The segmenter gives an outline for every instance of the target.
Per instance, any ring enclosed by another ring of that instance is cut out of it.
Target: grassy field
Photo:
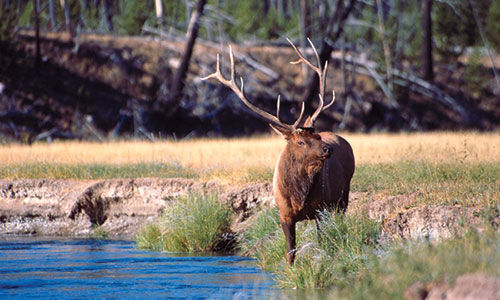
[[[136,141],[112,141],[104,143],[76,142],[39,143],[32,145],[9,144],[0,146],[0,178],[12,179],[35,178],[88,179],[99,179],[141,177],[178,177],[205,180],[217,180],[223,184],[241,184],[260,181],[271,181],[275,162],[285,143],[279,136],[264,136],[249,138],[227,139],[197,139],[182,141],[164,140],[156,142]],[[352,191],[388,194],[403,194],[418,193],[418,203],[457,203],[465,205],[488,205],[497,201],[500,197],[500,133],[457,133],[443,132],[439,133],[393,134],[342,134],[352,145],[355,155],[357,167],[352,184]]]
[[[285,244],[276,209],[260,211],[251,227],[240,236],[238,246],[252,254],[262,268],[272,272],[281,286],[299,288],[331,288],[332,297],[360,299],[403,299],[405,290],[416,281],[427,283],[445,279],[451,282],[462,274],[478,272],[497,276],[500,269],[500,235],[492,230],[478,234],[473,231],[439,244],[400,243],[382,246],[376,242],[381,229],[379,224],[365,217],[353,215],[339,216],[325,215],[321,224],[321,243],[318,239],[314,222],[301,222],[297,229],[298,248],[296,265],[289,267],[284,258]],[[272,180],[275,161],[286,143],[276,135],[263,137],[228,139],[196,139],[184,141],[163,140],[154,143],[141,141],[112,141],[104,143],[76,142],[39,143],[31,146],[12,144],[0,146],[0,178],[11,179],[35,178],[94,179],[148,177],[179,177],[203,180],[215,180],[230,185]],[[500,203],[500,133],[444,133],[418,134],[341,134],[352,144],[357,165],[352,184],[352,191],[361,193],[364,201],[371,201],[375,195],[417,194],[416,199],[410,206],[438,204],[478,206],[496,213]],[[227,208],[219,206],[216,198],[204,199],[199,196],[179,200],[178,206],[172,206],[158,222],[144,227],[136,239],[140,247],[156,250],[177,251],[211,251],[217,247],[229,223]]]

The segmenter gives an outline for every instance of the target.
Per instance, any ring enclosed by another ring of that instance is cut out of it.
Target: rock
[[[458,277],[452,285],[446,283],[442,280],[428,284],[421,282],[415,283],[406,290],[404,295],[406,299],[417,300],[495,300],[500,299],[500,278],[479,274],[466,274]]]
[[[484,221],[480,214],[480,209],[473,207],[452,206],[430,205],[431,206],[417,207],[403,210],[385,219],[382,224],[382,231],[383,238],[392,239],[397,238],[419,240],[427,240],[433,242],[438,241],[444,238],[450,238],[458,234],[462,234],[471,227],[474,227],[481,231],[484,225]]]

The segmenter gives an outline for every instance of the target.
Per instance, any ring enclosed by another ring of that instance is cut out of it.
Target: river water
[[[71,239],[9,238],[0,238],[0,299],[106,299],[157,298],[166,299],[170,298],[181,299],[270,299],[286,297],[283,292],[274,286],[271,275],[258,269],[253,260],[237,256],[188,256],[138,250],[134,242],[117,240]]]

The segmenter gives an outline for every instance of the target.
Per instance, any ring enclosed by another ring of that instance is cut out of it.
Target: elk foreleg
[[[286,254],[287,262],[292,266],[295,258],[296,246],[296,239],[295,222],[291,221],[287,222],[285,221],[281,221],[282,230],[283,230],[285,236],[286,242]]]

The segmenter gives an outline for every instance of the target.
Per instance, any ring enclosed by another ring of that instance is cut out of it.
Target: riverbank
[[[237,187],[220,184],[216,181],[203,181],[175,178],[166,179],[146,178],[133,179],[85,180],[28,179],[20,180],[0,180],[0,234],[15,235],[91,236],[97,232],[105,232],[107,236],[117,236],[132,239],[144,225],[157,219],[169,205],[175,205],[175,200],[190,193],[203,194],[216,194],[220,200],[232,209],[232,232],[239,233],[244,229],[249,218],[262,209],[274,207],[271,182],[245,184]],[[391,240],[396,238],[438,240],[451,237],[472,227],[480,229],[489,224],[500,226],[500,216],[489,207],[453,205],[429,205],[415,206],[420,193],[392,195],[372,194],[365,192],[351,192],[347,215],[362,214],[382,224],[382,238]]]

